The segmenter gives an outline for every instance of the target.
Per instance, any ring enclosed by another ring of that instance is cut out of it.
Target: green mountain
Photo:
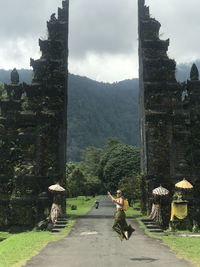
[[[127,80],[120,82],[111,84],[105,83],[100,83],[87,78],[74,75],[69,75],[68,124],[69,125],[68,132],[68,160],[73,159],[78,160],[80,156],[80,149],[84,149],[88,146],[102,147],[109,136],[118,137],[123,143],[131,145],[139,145],[138,114],[138,79]]]
[[[124,143],[130,145],[139,145],[138,114],[138,79],[126,80],[121,82],[109,84],[110,83],[102,83],[83,77],[71,74],[69,74],[68,95],[68,124],[67,151],[68,161],[80,161],[81,151],[82,150],[89,146],[102,147],[109,136],[117,137]],[[19,70],[20,81],[31,82],[32,76],[31,70],[23,70]],[[10,71],[0,70],[0,81],[7,83],[9,83],[10,77]]]
[[[130,145],[139,145],[139,131],[138,96],[138,79],[125,80],[120,82],[110,84],[108,83],[102,83],[83,77],[71,74],[69,74],[68,95],[68,126],[67,149],[68,161],[80,161],[81,151],[82,150],[89,146],[102,147],[109,136],[117,137],[124,143]],[[177,80],[181,81],[188,80],[192,63],[191,63],[177,65]],[[21,69],[19,72],[21,82],[24,81],[30,83],[32,78],[32,70]],[[7,83],[9,83],[11,71],[0,70],[0,81]],[[197,67],[200,69],[200,60],[196,60]]]

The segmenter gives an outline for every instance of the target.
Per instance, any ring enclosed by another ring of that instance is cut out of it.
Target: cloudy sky
[[[69,69],[71,73],[82,75],[100,81],[109,82],[113,82],[129,78],[133,78],[138,76],[137,33],[137,0],[70,0]],[[40,57],[38,42],[38,38],[46,38],[47,34],[46,27],[46,22],[52,13],[57,11],[57,7],[61,5],[61,0],[0,0],[1,5],[0,26],[0,68],[9,69],[14,67],[21,68],[29,68],[30,57],[36,59]],[[150,6],[150,12],[152,16],[159,20],[162,25],[160,32],[162,39],[170,38],[170,43],[169,56],[175,59],[178,63],[194,61],[196,59],[200,59],[200,18],[199,14],[200,6],[200,0],[146,0],[146,4]]]

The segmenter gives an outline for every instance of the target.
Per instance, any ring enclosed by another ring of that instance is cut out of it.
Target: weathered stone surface
[[[31,59],[31,65],[33,68],[33,78],[31,84],[19,84],[19,75],[15,68],[11,74],[11,83],[5,86],[7,93],[7,97],[0,102],[1,107],[0,128],[0,169],[1,173],[0,180],[0,188],[4,188],[4,192],[0,194],[1,198],[0,207],[0,228],[7,227],[18,226],[21,230],[24,227],[31,227],[48,216],[50,207],[52,200],[52,195],[48,194],[48,186],[59,181],[65,187],[66,144],[66,128],[67,100],[68,32],[68,10],[69,0],[63,1],[63,8],[59,8],[59,14],[57,19],[54,13],[47,24],[49,33],[48,40],[39,40],[40,49],[42,53],[41,58],[35,60]]]
[[[177,82],[175,78],[176,62],[168,58],[167,53],[169,44],[169,40],[160,40],[159,35],[160,23],[150,17],[149,12],[149,8],[145,6],[145,0],[138,0],[139,14],[139,50],[140,94],[140,112],[141,146],[141,168],[146,177],[149,201],[148,205],[150,208],[151,196],[151,190],[161,184],[170,190],[171,194],[173,194],[175,183],[185,177],[193,183],[194,187],[194,195],[200,192],[199,186],[200,180],[200,170],[198,162],[200,155],[200,90],[199,71],[194,63],[190,73],[190,80],[181,84]]]

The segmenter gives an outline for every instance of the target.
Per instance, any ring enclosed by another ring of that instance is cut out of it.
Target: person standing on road
[[[115,219],[112,227],[114,231],[116,231],[121,241],[125,238],[127,240],[129,239],[131,235],[135,230],[132,226],[127,224],[126,219],[126,215],[123,209],[124,201],[121,190],[117,190],[116,194],[118,198],[114,198],[111,194],[110,192],[107,192],[108,195],[111,199],[113,203],[116,203],[116,208]]]

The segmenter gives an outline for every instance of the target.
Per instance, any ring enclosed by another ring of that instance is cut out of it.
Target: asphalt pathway
[[[128,219],[128,222],[134,225],[136,229],[129,241],[125,240],[121,242],[116,233],[112,230],[112,226],[114,215],[114,209],[113,204],[107,196],[103,196],[100,201],[99,209],[92,208],[92,210],[85,216],[77,220],[77,221],[69,235],[62,240],[50,243],[37,255],[28,261],[25,266],[30,267],[112,267],[120,266],[123,267],[141,267],[145,266],[152,267],[187,267],[192,266],[191,264],[182,259],[177,257],[167,246],[163,245],[159,239],[151,238],[144,233],[144,230],[139,227],[136,221],[132,219]]]

